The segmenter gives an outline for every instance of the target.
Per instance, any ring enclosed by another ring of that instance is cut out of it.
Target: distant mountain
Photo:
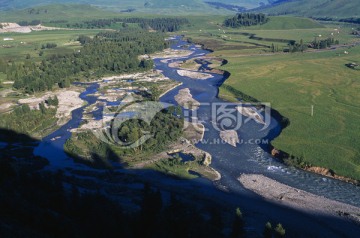
[[[228,13],[231,11],[242,11],[242,10],[255,8],[266,5],[275,0],[25,0],[0,0],[0,10],[15,10],[53,4],[65,4],[69,3],[80,4],[88,4],[115,11],[133,12],[133,11],[170,14],[173,13],[189,13],[193,12],[206,13],[216,13],[214,12]]]
[[[0,10],[15,10],[46,5],[53,4],[65,4],[69,3],[82,4],[88,4],[109,10],[126,12],[127,11],[131,12],[134,11],[155,13],[162,14],[185,13],[198,12],[207,13],[211,13],[220,12],[224,13],[229,12],[225,9],[219,9],[212,7],[207,4],[202,0],[25,0],[0,0]],[[253,1],[255,0],[248,0]]]
[[[214,2],[222,4],[235,6],[242,7],[248,9],[250,9],[255,8],[260,6],[269,4],[270,1],[273,1],[271,0],[203,0],[206,2]]]
[[[255,9],[255,11],[263,12],[276,15],[292,15],[312,17],[329,17],[333,18],[338,17],[338,18],[353,17],[360,17],[360,0],[277,0],[279,1],[270,0],[272,5]]]

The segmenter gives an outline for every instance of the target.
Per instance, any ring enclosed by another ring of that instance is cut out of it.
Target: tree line
[[[325,49],[330,47],[335,44],[335,45],[339,44],[339,41],[331,37],[328,38],[324,39],[320,39],[316,38],[312,41],[309,43],[305,43],[302,38],[299,42],[298,42],[294,40],[289,41],[288,46],[288,48],[282,49],[278,49],[280,48],[276,45],[272,44],[270,47],[270,51],[274,53],[280,51],[293,53],[298,52],[303,52],[307,50],[308,48],[319,49]]]
[[[67,27],[80,28],[104,28],[109,27],[116,23],[123,23],[125,28],[127,23],[135,23],[139,25],[143,29],[149,30],[150,29],[163,32],[174,32],[180,30],[181,26],[189,24],[189,21],[185,18],[114,18],[112,19],[99,19],[87,21],[71,24],[67,24]]]
[[[255,25],[259,25],[267,23],[269,19],[265,14],[259,13],[258,14],[254,13],[239,13],[234,16],[234,17],[227,19],[224,21],[224,25],[227,27],[237,28],[242,27],[252,26]]]
[[[37,20],[27,21],[23,20],[25,21],[21,21],[17,23],[21,26],[33,26],[41,24],[41,20]]]
[[[356,24],[360,24],[360,18],[353,17],[349,18],[343,18],[341,19],[329,17],[313,17],[313,19],[321,21],[333,21],[349,23]]]
[[[70,54],[62,54],[60,53],[51,55],[37,64],[27,59],[24,63],[16,63],[14,62],[7,66],[7,79],[14,82],[14,89],[21,89],[28,93],[50,90],[56,85],[62,88],[69,87],[72,82],[81,80],[79,78],[93,78],[100,77],[106,74],[116,74],[142,71],[150,69],[154,66],[152,60],[139,60],[138,56],[144,54],[148,54],[163,50],[169,46],[169,43],[164,40],[165,36],[161,34],[139,30],[129,30],[118,32],[102,32],[96,35],[93,39],[81,35],[79,39],[83,45],[81,49]],[[51,44],[44,47],[52,47],[55,46]]]
[[[316,38],[311,42],[309,46],[312,48],[317,49],[325,49],[329,47],[330,47],[335,44],[335,45],[339,44],[339,41],[334,39],[335,38],[330,37],[326,39],[320,39],[320,40]]]

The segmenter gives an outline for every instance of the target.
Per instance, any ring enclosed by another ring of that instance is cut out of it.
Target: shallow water
[[[168,67],[169,62],[180,60],[178,59],[171,60],[167,63],[162,63],[160,58],[155,60],[156,69],[162,70],[164,75],[172,79],[183,83],[182,85],[167,93],[161,98],[161,102],[177,104],[174,98],[178,93],[180,89],[189,88],[191,93],[196,100],[202,103],[197,113],[189,112],[189,116],[196,116],[204,125],[206,130],[203,142],[197,144],[197,147],[210,153],[213,158],[211,166],[222,174],[222,179],[218,183],[219,186],[224,187],[235,193],[245,194],[251,196],[252,194],[244,188],[236,179],[243,173],[263,174],[282,183],[322,196],[350,204],[360,207],[360,187],[293,168],[287,167],[273,159],[270,154],[262,149],[267,147],[269,143],[252,143],[256,140],[271,140],[278,136],[281,130],[277,121],[271,116],[268,128],[262,131],[263,125],[258,124],[253,120],[245,123],[246,118],[241,118],[242,124],[237,131],[242,141],[236,148],[230,145],[221,142],[218,129],[213,128],[218,125],[214,122],[212,104],[216,103],[221,105],[225,102],[217,98],[218,92],[218,86],[227,79],[221,75],[211,74],[215,77],[207,80],[196,80],[181,76],[177,74],[177,69]],[[79,127],[85,107],[82,107],[72,112],[72,119],[65,125],[50,135],[44,138],[35,149],[34,154],[47,158],[50,162],[51,168],[82,167],[87,167],[82,165],[74,163],[73,160],[66,155],[63,149],[66,140],[70,138],[71,134],[70,130]],[[90,104],[97,102],[97,97],[88,95],[98,92],[98,84],[92,84],[79,96]],[[209,52],[193,46],[188,47],[193,51],[193,54],[187,57],[180,57],[184,60],[208,54]],[[180,37],[176,37],[176,42],[171,48],[178,49],[187,44],[187,42],[182,41]],[[100,119],[102,108],[95,113],[96,119]],[[229,105],[229,109],[234,109],[236,105]],[[208,67],[208,65],[204,65],[203,69]],[[55,140],[51,139],[59,138]]]
[[[214,128],[214,118],[212,117],[213,109],[207,103],[227,103],[217,98],[218,91],[218,87],[225,79],[223,75],[211,74],[215,77],[207,80],[196,80],[180,76],[176,73],[176,69],[170,68],[159,60],[155,60],[156,68],[162,70],[164,75],[172,79],[182,82],[182,85],[162,97],[160,101],[176,104],[174,97],[180,89],[189,88],[191,93],[195,99],[204,104],[199,109],[197,114],[199,121],[202,121],[207,130],[204,137],[204,141],[198,144],[197,147],[210,153],[213,157],[212,166],[222,174],[222,178],[220,184],[226,187],[231,191],[236,192],[246,193],[246,191],[236,179],[243,173],[262,174],[290,186],[332,199],[351,204],[360,207],[360,187],[355,186],[347,183],[293,168],[288,167],[273,159],[269,153],[262,149],[267,147],[269,142],[278,136],[281,131],[279,123],[272,117],[269,127],[264,130],[261,130],[263,126],[252,120],[242,125],[237,131],[242,143],[236,147],[220,142],[219,131]],[[205,54],[210,53],[202,49],[196,48],[191,56],[186,58],[189,59]],[[177,37],[178,43],[172,48],[177,49],[180,44],[188,44]],[[265,140],[266,143],[251,143],[255,140]]]

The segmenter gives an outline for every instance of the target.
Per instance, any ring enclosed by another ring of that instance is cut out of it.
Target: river
[[[218,98],[218,87],[226,80],[226,76],[213,74],[213,78],[205,80],[196,80],[178,75],[176,68],[171,68],[160,59],[155,59],[155,68],[163,71],[164,75],[183,84],[161,97],[160,101],[173,104],[177,104],[174,98],[182,88],[189,88],[191,93],[196,100],[202,103],[197,112],[198,120],[202,122],[206,129],[204,140],[195,146],[210,153],[213,158],[211,166],[222,174],[222,179],[217,182],[218,186],[224,187],[231,192],[252,195],[236,180],[242,173],[262,174],[285,184],[311,193],[356,206],[360,208],[360,187],[340,181],[286,166],[273,159],[269,153],[263,149],[267,147],[269,142],[278,136],[281,131],[280,125],[273,117],[269,118],[268,128],[262,130],[264,125],[259,124],[252,120],[243,124],[237,130],[242,142],[236,148],[228,144],[221,143],[219,132],[214,126],[212,105],[228,105],[229,109],[236,107]],[[87,169],[85,165],[76,164],[65,154],[63,147],[66,141],[71,135],[70,129],[80,127],[85,106],[72,112],[72,119],[58,130],[43,139],[35,150],[33,154],[48,158],[51,168],[59,168],[74,167]],[[95,83],[88,86],[80,96],[84,100],[90,104],[95,103],[98,99],[90,94],[96,93],[99,85]],[[192,44],[187,48],[194,52],[189,56],[181,58],[181,60],[187,60],[211,53]],[[172,49],[181,49],[189,44],[176,36]],[[258,140],[266,143],[249,143]],[[175,62],[179,59],[171,59]]]

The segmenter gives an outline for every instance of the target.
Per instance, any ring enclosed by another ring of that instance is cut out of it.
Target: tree
[[[242,213],[240,209],[241,208],[237,208],[235,212],[235,218],[233,224],[231,235],[231,237],[236,238],[240,237],[244,237],[245,235],[245,230],[244,228],[245,224],[243,218]]]
[[[275,47],[273,43],[272,42],[271,48],[271,52],[275,53],[273,52],[275,52]]]
[[[275,238],[281,238],[285,237],[285,230],[280,223],[279,223],[274,230],[275,232]]]
[[[263,233],[263,237],[266,238],[272,238],[272,226],[270,222],[267,222],[265,225]]]
[[[40,110],[42,114],[45,114],[46,112],[46,108],[44,102],[41,102],[39,105]]]

